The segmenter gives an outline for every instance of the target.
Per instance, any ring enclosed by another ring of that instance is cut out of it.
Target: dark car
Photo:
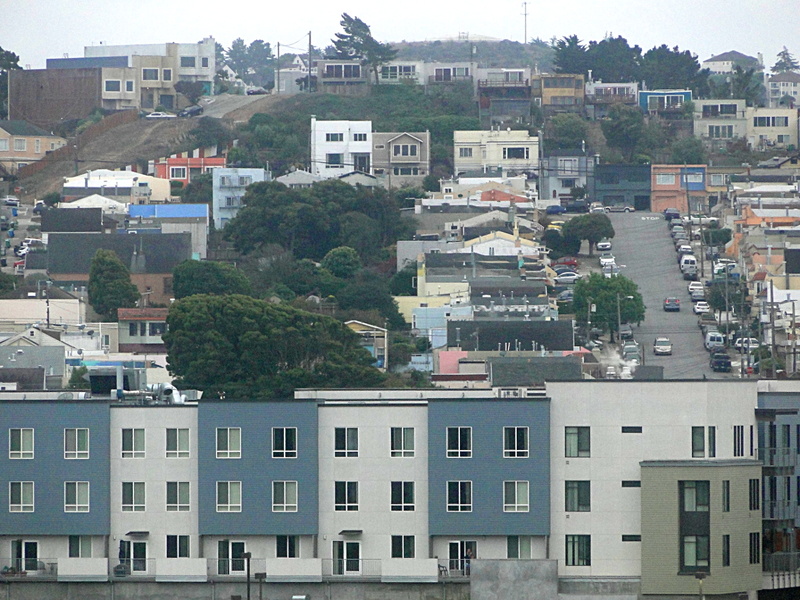
[[[589,206],[587,202],[583,200],[576,200],[569,202],[565,205],[566,212],[577,213],[588,213],[589,209]]]
[[[619,335],[622,340],[628,340],[633,339],[633,332],[630,324],[626,323],[621,323],[619,331]]]
[[[546,207],[545,212],[548,215],[559,215],[568,211],[564,206],[558,205],[550,205]]]
[[[713,372],[731,372],[731,360],[727,353],[721,352],[714,352],[711,356],[709,365]]]
[[[663,307],[664,311],[669,312],[680,312],[680,300],[675,297],[667,297],[663,303]]]
[[[179,112],[178,115],[180,117],[190,117],[199,115],[203,113],[204,111],[203,107],[198,105],[193,105],[188,107],[187,107]]]
[[[671,221],[674,219],[680,219],[680,212],[675,208],[666,208],[663,212],[664,216],[667,221]]]

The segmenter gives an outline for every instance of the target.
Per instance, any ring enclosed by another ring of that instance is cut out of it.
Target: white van
[[[689,265],[690,266],[696,269],[697,267],[697,260],[695,256],[691,254],[685,254],[681,256],[680,263],[680,268],[683,273]]]
[[[710,351],[715,348],[724,348],[725,344],[725,338],[723,334],[718,331],[708,331],[705,337],[704,346],[707,351]]]

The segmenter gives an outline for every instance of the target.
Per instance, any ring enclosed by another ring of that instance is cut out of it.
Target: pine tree
[[[359,18],[350,16],[343,12],[340,24],[343,29],[343,33],[337,33],[332,41],[335,54],[335,58],[346,59],[360,59],[363,66],[369,65],[373,71],[377,85],[379,82],[379,70],[382,65],[396,58],[397,51],[388,44],[378,42],[371,34],[370,27]]]
[[[772,68],[773,73],[783,73],[796,71],[800,70],[800,64],[788,50],[785,46],[784,46],[781,52],[779,52],[777,56],[778,60]]]

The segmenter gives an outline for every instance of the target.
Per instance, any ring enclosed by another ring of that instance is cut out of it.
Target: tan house
[[[36,126],[20,120],[10,120],[8,121],[0,121],[0,168],[10,174],[16,174],[20,168],[41,159],[48,153],[67,144],[65,139],[54,135]]]
[[[372,136],[373,146],[373,174],[381,180],[386,188],[400,188],[421,185],[423,178],[430,173],[430,132],[379,133],[373,132]]]

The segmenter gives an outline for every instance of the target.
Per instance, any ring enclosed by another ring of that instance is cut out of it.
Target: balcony
[[[464,559],[438,559],[438,570],[440,580],[457,579],[465,580],[470,577],[470,560]]]
[[[0,579],[18,581],[37,581],[56,580],[58,576],[58,559],[46,558],[20,558],[0,557]]]
[[[800,553],[792,552],[778,552],[774,553],[765,553],[762,557],[762,568],[764,573],[764,577],[762,585],[763,589],[780,589],[800,586]]]
[[[514,81],[498,80],[486,79],[488,80],[478,80],[478,88],[530,88],[530,81],[527,79]]]
[[[757,459],[762,461],[765,467],[792,469],[797,465],[797,455],[796,451],[790,448],[757,448]]]
[[[788,501],[769,501],[764,503],[763,510],[763,518],[771,520],[794,520],[798,515],[797,507],[795,503]]]
[[[439,76],[428,76],[428,83],[431,84],[449,83],[460,82],[472,82],[472,75],[461,75]]]
[[[342,579],[349,580],[380,580],[381,576],[381,559],[357,559],[322,559],[322,574],[323,578],[334,580]]]
[[[636,98],[635,94],[588,94],[585,96],[586,100],[586,104],[636,104]]]

